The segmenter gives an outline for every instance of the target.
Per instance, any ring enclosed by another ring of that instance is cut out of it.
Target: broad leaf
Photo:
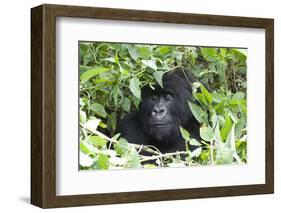
[[[111,68],[106,68],[101,67],[97,68],[91,69],[83,73],[80,77],[81,81],[84,82],[88,81],[91,78],[97,75],[107,71],[111,70]]]
[[[131,58],[135,61],[137,61],[137,60],[139,56],[137,51],[136,48],[135,48],[131,47],[133,48],[128,48],[128,52],[129,52]]]
[[[215,61],[217,57],[217,49],[215,48],[201,48],[201,53],[204,58],[209,61]]]
[[[131,106],[131,100],[130,99],[126,97],[123,103],[122,109],[123,108],[126,112],[130,112]]]
[[[157,71],[153,73],[153,75],[158,84],[163,88],[163,84],[162,80],[164,72],[162,71]]]
[[[146,46],[141,46],[137,48],[137,52],[139,56],[140,57],[144,59],[149,59],[152,55],[152,51],[150,47]]]
[[[208,123],[208,116],[206,112],[201,109],[202,108],[197,105],[193,103],[189,102],[188,103],[190,108],[195,118],[196,118],[198,122],[203,123]]]
[[[191,139],[189,142],[190,145],[197,146],[201,146],[201,143],[199,142],[195,139]]]
[[[92,103],[94,104],[91,104],[89,108],[96,114],[100,116],[101,117],[106,118],[107,114],[104,108],[101,104],[97,103]]]
[[[86,122],[85,126],[88,130],[92,131],[96,130],[98,126],[101,121],[101,120],[96,118],[92,118]]]
[[[205,97],[209,104],[210,103],[212,102],[212,94],[210,93],[209,92],[201,83],[200,88]]]
[[[93,159],[87,155],[80,151],[79,162],[80,166],[86,167],[90,167],[93,163]]]
[[[190,135],[188,131],[181,127],[180,126],[180,130],[182,137],[186,140],[184,141],[188,141],[191,139],[189,137]]]
[[[105,148],[107,143],[107,142],[108,141],[103,138],[99,136],[90,136],[92,137],[88,137],[90,138],[88,139],[90,143],[92,143],[95,147],[100,148]]]
[[[114,101],[115,106],[117,106],[118,100],[118,96],[120,92],[119,86],[118,82],[113,88],[111,93]]]
[[[246,95],[242,92],[237,92],[232,96],[232,100],[242,100],[245,96]]]
[[[219,144],[216,148],[217,152],[216,153],[216,164],[232,164],[233,162],[232,152],[231,149],[230,149],[223,144]]]
[[[86,124],[87,117],[85,112],[81,110],[80,109],[79,120],[80,118],[80,123],[84,124],[85,122]]]
[[[235,147],[235,139],[234,132],[235,132],[234,130],[235,124],[233,124],[231,130],[228,135],[226,141],[225,145],[229,148],[234,152],[236,152]]]
[[[106,154],[100,153],[99,152],[97,163],[99,168],[102,169],[108,169],[110,164],[109,159],[109,158]]]
[[[220,131],[220,134],[223,141],[225,141],[232,127],[232,122],[229,116],[227,116],[225,120],[225,122],[223,127]]]
[[[116,112],[113,112],[108,116],[107,123],[111,128],[113,131],[113,133],[116,129],[117,117]]]
[[[133,148],[131,148],[130,152],[128,152],[126,156],[127,162],[125,165],[126,168],[139,168],[141,166],[140,162],[139,155],[135,149]]]
[[[209,142],[210,141],[214,138],[214,133],[212,128],[208,126],[202,125],[204,126],[200,127],[200,137],[204,140]]]
[[[156,71],[157,69],[156,63],[155,60],[142,60],[142,63]]]
[[[140,83],[138,79],[134,77],[134,79],[133,77],[130,81],[130,85],[129,86],[130,90],[135,97],[139,99],[141,99],[141,94]]]
[[[203,148],[199,147],[197,148],[193,151],[191,152],[190,156],[191,158],[196,157],[197,157],[201,154],[202,150],[202,149]]]
[[[167,46],[162,46],[159,48],[159,52],[161,55],[165,55],[171,52],[172,51],[171,47]]]
[[[130,147],[127,140],[123,138],[120,138],[118,141],[118,143],[114,143],[114,148],[118,155],[121,156],[125,153],[130,149]]]

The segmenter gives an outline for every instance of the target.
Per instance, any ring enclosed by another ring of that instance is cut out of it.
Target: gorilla
[[[193,115],[188,105],[188,101],[191,101],[192,93],[192,82],[194,81],[190,73],[182,67],[176,67],[163,75],[163,88],[157,85],[154,90],[147,86],[143,87],[141,93],[141,102],[139,107],[139,111],[128,113],[124,118],[119,121],[118,130],[125,139],[130,143],[148,145],[152,145],[159,149],[162,153],[166,153],[178,151],[186,151],[186,146],[184,140],[181,135],[180,130],[180,126],[187,130],[193,138],[199,139],[199,124]]]

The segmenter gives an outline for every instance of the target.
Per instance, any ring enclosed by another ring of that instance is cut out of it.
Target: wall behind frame
[[[30,8],[46,2],[35,0],[19,1],[13,0],[2,2],[0,10],[0,23],[2,27],[0,35],[1,51],[0,50],[1,66],[0,89],[1,147],[0,152],[1,166],[0,185],[1,191],[0,195],[1,203],[0,209],[2,213],[5,210],[20,210],[23,212],[39,212],[41,210],[29,204],[30,184]],[[84,207],[68,208],[67,212],[80,212],[81,210],[85,212],[120,212],[127,213],[135,211],[136,209],[140,212],[151,212],[155,211],[160,212],[167,212],[185,210],[190,212],[205,211],[227,212],[229,213],[250,211],[262,209],[272,210],[278,207],[281,196],[281,186],[279,180],[281,177],[281,147],[279,141],[281,137],[281,96],[277,94],[281,89],[281,75],[279,71],[281,67],[280,63],[277,59],[281,57],[280,33],[281,29],[281,15],[278,9],[278,1],[273,0],[261,1],[254,3],[251,1],[235,0],[231,1],[227,0],[184,0],[186,1],[176,0],[170,1],[156,0],[152,1],[148,0],[137,1],[127,0],[121,0],[117,1],[111,0],[82,1],[68,0],[50,0],[46,3],[123,8],[169,11],[193,13],[203,13],[223,15],[232,15],[275,18],[275,24],[275,109],[275,195],[269,195],[247,196],[238,197],[203,199],[147,203],[129,204],[89,207]],[[51,209],[50,212],[64,212],[66,209]]]

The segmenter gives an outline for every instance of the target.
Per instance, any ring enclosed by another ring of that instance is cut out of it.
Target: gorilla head
[[[140,105],[140,116],[144,119],[141,119],[145,133],[157,142],[168,143],[180,135],[179,126],[184,126],[188,121],[191,117],[191,113],[187,105],[187,101],[190,100],[192,94],[191,93],[192,89],[189,81],[184,75],[182,69],[178,68],[178,69],[173,70],[163,76],[163,88],[158,86],[153,90],[148,86],[142,89],[142,101]]]
[[[126,115],[124,119],[120,123],[120,131],[123,137],[124,137],[131,143],[149,145],[153,145],[159,149],[162,153],[180,150],[185,150],[185,144],[180,133],[180,126],[188,130],[193,137],[197,138],[199,127],[199,125],[194,118],[188,106],[187,101],[192,99],[192,87],[191,82],[193,81],[189,73],[181,67],[178,67],[163,75],[163,88],[158,85],[153,89],[147,86],[142,89],[142,102],[141,100],[139,111]]]

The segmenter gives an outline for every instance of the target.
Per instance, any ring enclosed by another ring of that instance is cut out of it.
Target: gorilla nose
[[[166,114],[166,109],[163,107],[162,107],[157,106],[153,108],[152,113],[152,117],[159,119],[165,116]]]

